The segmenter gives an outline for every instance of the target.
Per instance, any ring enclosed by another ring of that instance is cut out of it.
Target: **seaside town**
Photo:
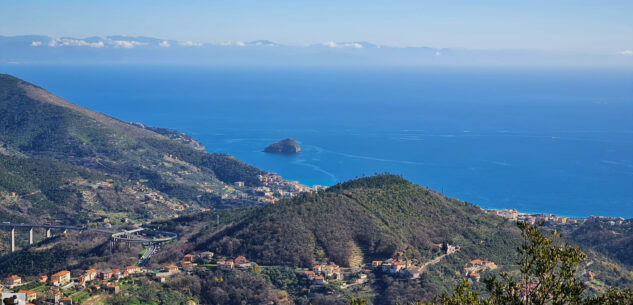
[[[517,211],[516,209],[505,209],[501,210],[489,209],[483,209],[486,213],[496,215],[514,221],[522,221],[527,222],[533,225],[541,222],[546,225],[564,225],[581,224],[587,222],[603,222],[615,226],[623,225],[627,221],[632,221],[621,217],[595,216],[590,216],[585,218],[575,217],[567,217],[541,213],[535,214],[522,213]]]

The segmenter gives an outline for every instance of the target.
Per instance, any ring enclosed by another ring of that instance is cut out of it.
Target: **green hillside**
[[[210,195],[209,191],[223,190],[225,184],[242,181],[248,186],[256,186],[260,184],[257,176],[263,172],[228,155],[206,153],[203,147],[189,136],[165,129],[146,127],[140,124],[127,123],[72,104],[38,87],[3,73],[0,77],[0,156],[4,161],[0,167],[0,208],[5,210],[13,217],[79,221],[86,216],[82,212],[106,212],[101,217],[113,212],[133,218],[162,217],[173,215],[177,206],[184,204],[191,207],[213,207],[220,204],[219,192]],[[22,202],[17,206],[30,206],[35,213],[25,213],[11,204],[17,201]],[[252,203],[235,201],[222,202],[220,206],[244,206]],[[144,196],[153,192],[159,194],[161,199],[148,202]]]

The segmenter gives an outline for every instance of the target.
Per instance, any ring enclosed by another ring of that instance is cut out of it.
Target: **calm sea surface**
[[[546,212],[570,216],[600,215],[633,217],[633,71],[616,70],[494,69],[306,69],[115,66],[46,66],[0,65],[0,72],[12,74],[43,87],[77,104],[125,120],[176,129],[192,135],[206,146],[208,151],[229,153],[246,162],[305,184],[331,185],[344,180],[380,172],[397,173],[414,182],[487,208],[515,208],[527,212]],[[305,152],[296,156],[265,155],[261,150],[271,143],[286,137],[296,138]]]

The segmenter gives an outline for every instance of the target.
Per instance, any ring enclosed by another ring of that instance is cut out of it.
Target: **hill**
[[[517,241],[515,229],[500,219],[488,217],[476,206],[445,197],[393,175],[383,175],[351,181],[334,186],[326,191],[302,196],[264,208],[253,216],[230,228],[223,234],[210,239],[199,245],[198,249],[209,249],[228,254],[243,254],[269,265],[310,266],[320,261],[332,261],[343,266],[352,266],[354,261],[370,262],[375,259],[384,259],[392,257],[399,253],[406,257],[428,260],[439,252],[437,245],[445,242],[462,245],[471,255],[497,256],[494,252],[502,252],[515,246]]]
[[[335,264],[350,270],[371,268],[373,260],[398,259],[419,266],[427,264],[420,279],[408,280],[374,271],[369,279],[369,283],[354,290],[333,289],[305,291],[295,287],[287,287],[288,272],[283,273],[282,280],[276,279],[277,273],[271,274],[271,281],[283,283],[278,288],[287,290],[298,300],[308,297],[313,304],[320,303],[320,298],[333,293],[339,297],[321,302],[329,304],[355,296],[362,296],[375,304],[392,304],[429,298],[443,291],[452,289],[465,278],[464,268],[473,260],[493,261],[498,269],[481,271],[482,279],[504,270],[514,275],[518,272],[516,250],[522,240],[514,222],[485,213],[477,206],[444,196],[431,190],[411,183],[398,176],[386,174],[345,182],[316,193],[302,195],[266,206],[207,213],[157,223],[164,228],[180,232],[182,239],[165,247],[155,260],[154,264],[163,264],[189,253],[211,251],[223,257],[235,257],[242,255],[266,268],[288,268],[292,270],[305,270],[319,264]],[[597,282],[629,287],[632,283],[627,268],[606,258],[599,253],[592,252],[589,259],[592,263],[582,267],[595,273]],[[460,250],[445,257],[442,244],[458,246]],[[472,283],[480,290],[485,286],[481,283]]]
[[[68,222],[97,221],[104,218],[136,219],[172,216],[185,210],[196,211],[198,207],[228,207],[249,205],[258,202],[239,195],[251,188],[262,185],[257,175],[267,174],[228,155],[206,153],[201,145],[189,136],[168,129],[148,127],[137,123],[128,123],[75,105],[39,87],[3,73],[0,77],[0,159],[0,206],[2,219],[29,219]],[[226,187],[238,181],[244,182],[244,187],[240,189]],[[233,195],[224,200],[220,197],[229,192]]]

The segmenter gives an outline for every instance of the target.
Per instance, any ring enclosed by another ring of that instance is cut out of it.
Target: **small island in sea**
[[[285,154],[297,154],[301,152],[301,148],[295,140],[291,138],[287,138],[272,144],[265,148],[264,152],[268,153]]]

